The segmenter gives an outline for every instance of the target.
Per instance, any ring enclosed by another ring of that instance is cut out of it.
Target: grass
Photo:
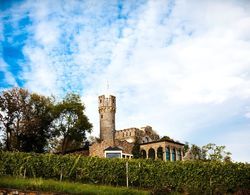
[[[23,190],[31,190],[36,191],[53,192],[71,194],[126,194],[133,194],[137,195],[144,194],[149,194],[149,192],[147,191],[139,190],[123,187],[117,187],[107,186],[95,185],[78,183],[68,182],[62,182],[49,179],[50,180],[40,179],[42,178],[30,179],[18,178],[6,176],[0,176],[0,188],[9,188]]]

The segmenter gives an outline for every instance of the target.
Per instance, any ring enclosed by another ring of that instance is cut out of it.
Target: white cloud
[[[36,92],[49,95],[58,93],[56,85],[57,76],[57,72],[53,68],[51,60],[49,56],[42,50],[38,48],[32,48],[26,47],[24,50],[25,55],[29,56],[28,63],[23,65],[23,73],[22,77],[28,80],[27,81],[24,86],[31,90]]]
[[[1,82],[6,83],[8,83],[10,85],[17,86],[17,85],[14,75],[6,68],[8,67],[6,63],[4,62],[2,58],[0,58],[0,73],[1,71],[4,75],[3,76],[3,81]],[[0,90],[2,88],[3,90],[2,86],[0,86]]]

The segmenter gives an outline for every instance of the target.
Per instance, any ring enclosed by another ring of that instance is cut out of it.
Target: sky
[[[86,113],[94,127],[92,135],[99,136],[98,95],[109,93],[117,97],[116,130],[132,127],[141,127],[149,125],[162,136],[166,135],[181,142],[187,142],[201,146],[210,143],[225,145],[227,150],[231,152],[233,161],[250,162],[250,11],[250,0],[205,0],[201,1],[193,0],[129,0],[125,1],[117,0],[91,0],[87,1],[67,0],[22,0],[0,0],[0,91],[19,86],[47,96],[52,94],[59,98],[70,92],[79,93],[86,107]]]

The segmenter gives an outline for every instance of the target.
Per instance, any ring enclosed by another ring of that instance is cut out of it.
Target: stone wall
[[[113,146],[113,142],[111,141],[101,141],[100,143],[98,142],[95,143],[90,146],[89,150],[90,156],[106,157],[104,155],[104,150],[110,146]],[[133,144],[130,143],[126,141],[115,140],[115,146],[117,146],[121,148],[123,152],[124,153],[131,154],[132,152]]]
[[[121,141],[125,140],[130,143],[134,143],[136,140],[136,138],[138,138],[140,143],[145,143],[159,140],[159,135],[149,126],[145,126],[147,127],[135,128],[129,128],[121,130],[117,130],[115,133],[115,139],[121,140]]]
[[[121,130],[115,132],[115,139],[122,140],[120,141],[126,140],[127,142],[134,143],[136,139],[137,134],[138,136],[139,129],[137,128],[130,128]]]

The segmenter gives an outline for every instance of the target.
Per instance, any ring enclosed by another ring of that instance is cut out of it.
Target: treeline
[[[171,191],[185,192],[185,194],[220,194],[233,193],[241,190],[247,193],[250,188],[250,165],[245,163],[239,163],[212,161],[186,161],[166,162],[158,160],[132,159],[128,160],[122,159],[110,159],[91,157],[86,157],[74,155],[63,155],[45,154],[13,152],[0,152],[0,175],[6,175],[24,177],[41,178],[61,180],[66,180],[75,182],[113,185],[118,186],[126,186],[126,176],[128,175],[129,186],[144,188],[156,191],[156,195],[160,193],[165,194]],[[126,162],[128,162],[128,171],[126,171]]]
[[[84,112],[85,108],[78,94],[71,93],[66,95],[61,101],[56,100],[53,96],[48,97],[36,93],[32,93],[25,89],[19,88],[13,88],[13,89],[2,91],[0,95],[0,134],[2,137],[0,146],[2,150],[12,151],[33,152],[37,152],[39,153],[47,151],[58,151],[64,153],[68,149],[80,148],[86,138],[86,132],[91,132],[92,126]]]

